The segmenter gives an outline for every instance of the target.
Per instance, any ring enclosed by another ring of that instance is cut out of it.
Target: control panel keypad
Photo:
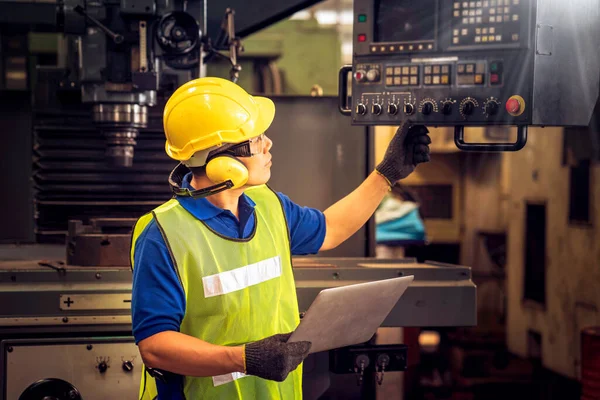
[[[486,64],[483,62],[474,62],[470,63],[461,63],[457,64],[457,85],[484,85],[485,81],[486,68]]]
[[[471,45],[485,45],[518,43],[520,39],[521,2],[525,0],[499,0],[471,1],[453,0],[452,21],[452,46]]]
[[[384,66],[376,64],[361,64],[353,76],[358,83],[370,84],[380,82],[380,71],[384,71],[383,81],[387,87],[399,86],[403,87],[420,86],[421,84],[425,87],[438,86],[487,86],[491,87],[504,85],[505,71],[503,60],[498,59],[490,60],[462,60],[456,63],[440,64],[431,64],[427,63],[421,64],[390,65]]]
[[[387,86],[417,86],[421,83],[419,81],[420,69],[420,65],[400,65],[398,66],[390,66],[386,67],[385,71],[386,75],[385,82]]]
[[[433,65],[425,65],[423,68],[423,84],[427,86],[432,85],[451,85],[451,64],[435,64]]]

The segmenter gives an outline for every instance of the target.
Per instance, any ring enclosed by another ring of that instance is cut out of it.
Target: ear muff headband
[[[248,181],[248,170],[242,162],[233,156],[226,154],[219,154],[209,159],[206,165],[206,175],[212,182],[218,185],[228,181],[231,181],[233,189],[241,187]]]

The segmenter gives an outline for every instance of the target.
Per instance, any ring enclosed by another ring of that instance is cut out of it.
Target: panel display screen
[[[435,41],[435,35],[436,5],[436,0],[375,0],[375,16],[374,36],[375,42],[391,42],[395,43],[425,41]]]

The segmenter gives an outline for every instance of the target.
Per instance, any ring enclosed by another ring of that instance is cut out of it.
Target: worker
[[[403,125],[395,134],[381,163],[357,189],[324,211],[299,206],[282,193],[275,192],[266,185],[271,175],[271,151],[273,144],[267,133],[275,114],[275,104],[268,98],[252,96],[236,84],[224,79],[207,77],[190,81],[176,90],[166,104],[163,117],[167,155],[180,162],[168,178],[175,197],[138,220],[134,228],[131,252],[133,275],[132,308],[133,333],[145,366],[140,389],[140,399],[179,399],[301,399],[302,362],[310,350],[310,342],[287,343],[288,338],[300,320],[290,256],[311,254],[335,248],[363,226],[393,185],[410,174],[418,163],[429,161],[429,138],[426,127]]]

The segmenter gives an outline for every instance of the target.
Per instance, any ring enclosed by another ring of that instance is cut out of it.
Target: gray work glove
[[[399,180],[405,178],[413,172],[417,164],[430,161],[430,150],[428,145],[432,142],[428,134],[429,132],[425,126],[421,125],[412,125],[409,121],[405,121],[398,129],[391,141],[384,156],[383,160],[375,169],[387,179],[391,186],[395,185]]]
[[[290,372],[296,369],[301,362],[305,359],[309,352],[312,343],[304,341],[302,342],[286,343],[292,333],[271,336],[256,342],[250,343],[245,346],[246,372],[249,375],[254,375],[266,379],[281,382],[285,380]]]

